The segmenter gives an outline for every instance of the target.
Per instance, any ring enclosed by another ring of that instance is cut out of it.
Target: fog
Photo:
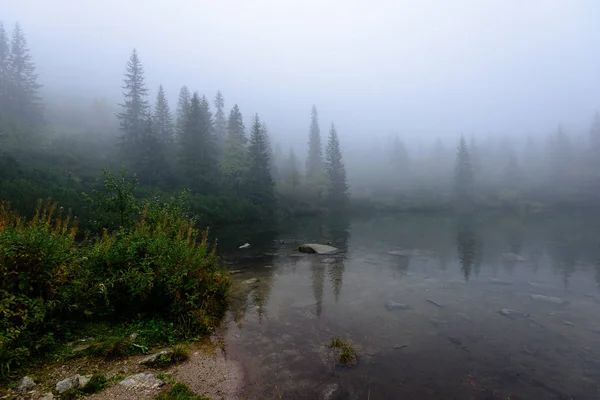
[[[230,102],[235,101],[248,113],[260,112],[274,130],[304,140],[310,106],[317,104],[324,121],[335,120],[345,138],[392,132],[422,137],[478,133],[527,133],[546,132],[560,123],[577,128],[588,122],[600,103],[600,74],[600,34],[597,22],[600,18],[600,5],[594,1],[490,1],[464,0],[442,5],[439,1],[326,1],[314,0],[292,1],[262,0],[251,1],[99,1],[77,2],[66,0],[40,0],[18,1],[5,0],[1,16],[8,27],[18,20],[26,31],[42,81],[48,91],[91,91],[96,95],[118,99],[125,62],[133,46],[138,50],[145,67],[148,87],[154,90],[162,82],[172,100],[183,83],[210,96],[220,89]]]
[[[548,156],[548,136],[556,133],[560,124],[575,149],[584,150],[594,114],[600,107],[600,4],[595,1],[493,1],[461,0],[446,4],[438,1],[279,1],[275,0],[235,1],[101,1],[79,2],[60,0],[9,1],[2,3],[2,18],[8,32],[17,21],[25,31],[43,90],[47,111],[65,116],[73,107],[91,103],[93,98],[105,99],[113,114],[118,111],[126,62],[133,48],[137,49],[143,66],[151,104],[161,83],[164,87],[173,113],[182,84],[212,100],[219,89],[224,95],[226,115],[234,102],[239,105],[248,129],[255,112],[267,123],[279,163],[292,146],[301,161],[306,158],[311,106],[317,106],[323,144],[332,121],[336,124],[353,192],[364,186],[389,186],[389,159],[394,140],[399,140],[408,153],[410,169],[423,171],[437,150],[436,169],[451,172],[460,135],[483,148],[483,154],[505,154],[498,162],[486,157],[498,180],[512,156],[538,174],[542,169],[526,151],[527,143]]]

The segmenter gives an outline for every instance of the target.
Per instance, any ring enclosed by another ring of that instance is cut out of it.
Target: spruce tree
[[[240,143],[237,136],[230,130],[226,143],[224,153],[221,160],[221,168],[224,186],[233,191],[234,195],[240,195],[240,192],[244,184],[244,179],[247,175],[248,169],[248,149]]]
[[[1,21],[0,22],[0,118],[6,117],[7,109],[9,102],[9,83],[10,81],[8,63],[10,50],[8,37]]]
[[[215,131],[216,143],[221,154],[222,154],[226,142],[228,138],[227,131],[227,123],[225,118],[224,109],[225,104],[224,102],[224,98],[220,91],[218,91],[214,101],[214,105],[216,109],[214,127]]]
[[[319,125],[318,122],[318,113],[315,105],[313,105],[311,113],[311,121],[309,133],[309,140],[308,145],[309,145],[307,161],[306,162],[306,177],[308,181],[312,181],[320,175],[324,171],[322,148]]]
[[[283,180],[286,185],[294,189],[301,185],[302,176],[297,158],[293,149],[294,148],[290,148],[290,152],[285,164]]]
[[[271,175],[268,144],[258,114],[256,114],[253,121],[250,138],[250,143],[248,148],[249,154],[249,160],[248,183],[247,189],[248,197],[256,204],[264,208],[264,215],[271,215],[274,210],[275,205],[274,186],[274,182]]]
[[[124,103],[118,105],[122,106],[122,111],[116,115],[119,118],[123,134],[121,138],[121,148],[124,157],[139,157],[140,142],[144,136],[144,132],[149,114],[150,108],[147,98],[148,94],[148,90],[145,86],[143,68],[136,49],[133,49],[126,67],[123,90],[124,99]]]
[[[469,206],[472,204],[474,192],[473,177],[473,173],[469,151],[464,136],[461,136],[460,142],[458,148],[455,169],[455,179],[454,186],[456,199],[459,206]]]
[[[180,158],[184,173],[185,179],[193,190],[199,193],[213,193],[217,179],[218,167],[214,149],[212,133],[212,117],[210,111],[210,107],[205,97],[200,98],[196,91],[191,99],[185,122],[185,126],[180,138]]]
[[[343,161],[339,140],[334,124],[332,123],[329,135],[328,143],[326,151],[326,167],[329,179],[329,184],[327,196],[328,203],[331,209],[334,210],[344,206],[348,197],[348,187],[345,167]]]
[[[163,86],[161,84],[158,90],[154,112],[153,118],[154,128],[156,132],[158,141],[163,145],[172,143],[174,139],[173,132],[173,124],[172,117]]]
[[[245,132],[245,128],[242,115],[237,104],[235,104],[231,110],[229,116],[227,129],[228,129],[229,138],[235,141],[241,145],[246,145],[248,140],[247,140]]]
[[[138,156],[135,160],[135,169],[139,178],[140,182],[150,185],[156,185],[160,183],[166,171],[164,152],[164,146],[161,138],[153,120],[150,116],[144,122],[144,128],[141,133],[141,137],[139,143]]]
[[[14,29],[7,61],[8,71],[8,93],[9,101],[8,106],[11,117],[20,123],[34,125],[41,124],[43,120],[41,100],[39,90],[43,86],[37,83],[38,76],[35,71],[35,65],[32,60],[27,44],[25,36],[18,22]]]
[[[190,105],[190,94],[188,89],[185,85],[181,87],[178,99],[177,113],[176,120],[176,133],[178,136],[181,135],[185,128],[186,120],[188,112]]]
[[[396,134],[393,139],[391,151],[391,157],[392,173],[395,183],[406,184],[410,174],[410,163],[407,150],[402,140]]]

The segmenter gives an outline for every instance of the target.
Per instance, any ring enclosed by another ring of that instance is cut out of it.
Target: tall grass
[[[0,311],[0,374],[5,377],[11,369],[52,346],[59,337],[80,321],[99,320],[133,320],[158,318],[172,321],[181,336],[190,336],[210,331],[222,315],[230,283],[214,250],[207,242],[208,231],[200,232],[179,208],[169,205],[147,202],[134,225],[110,232],[104,231],[100,236],[77,241],[77,225],[55,204],[39,204],[33,217],[29,219],[20,216],[5,204],[0,205]]]

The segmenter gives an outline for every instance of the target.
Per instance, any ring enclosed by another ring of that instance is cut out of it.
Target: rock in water
[[[527,259],[522,256],[515,253],[507,252],[501,254],[502,257],[504,261],[509,262],[527,262]]]
[[[252,278],[242,281],[242,284],[246,284],[248,285],[256,283],[259,280],[256,278]]]
[[[319,244],[304,244],[300,246],[299,246],[298,250],[299,252],[315,254],[326,254],[333,253],[338,251],[340,250],[332,246]]]
[[[389,310],[406,310],[410,309],[410,306],[406,304],[393,301],[389,301],[385,303],[385,307]]]
[[[388,254],[391,255],[404,257],[408,257],[406,258],[412,257],[413,253],[413,251],[411,250],[396,250],[394,251],[389,251]]]
[[[30,377],[26,376],[22,378],[22,379],[18,386],[16,388],[17,391],[21,393],[27,392],[32,390],[36,385],[36,383]]]
[[[164,385],[163,381],[157,378],[151,373],[140,373],[135,375],[130,376],[119,382],[119,385],[130,388],[149,389],[156,389]]]
[[[567,303],[567,301],[563,299],[557,297],[541,295],[535,294],[533,294],[530,296],[532,300],[541,301],[558,305],[562,305]]]
[[[503,308],[499,310],[500,314],[513,319],[523,319],[527,318],[531,315],[517,310]]]

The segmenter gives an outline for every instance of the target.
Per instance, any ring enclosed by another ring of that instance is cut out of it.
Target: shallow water
[[[243,398],[266,399],[600,399],[600,228],[592,216],[540,216],[528,218],[489,216],[445,217],[410,215],[364,219],[328,219],[295,221],[293,225],[258,232],[234,231],[219,233],[219,247],[235,273],[226,337],[228,352],[244,365],[247,377]],[[351,340],[359,354],[359,364],[352,368],[338,364],[328,345],[333,336]],[[296,250],[300,243],[329,241],[343,252],[336,256],[299,255]],[[409,307],[385,307],[391,301],[404,304]],[[238,250],[237,245],[250,242],[250,249]]]

